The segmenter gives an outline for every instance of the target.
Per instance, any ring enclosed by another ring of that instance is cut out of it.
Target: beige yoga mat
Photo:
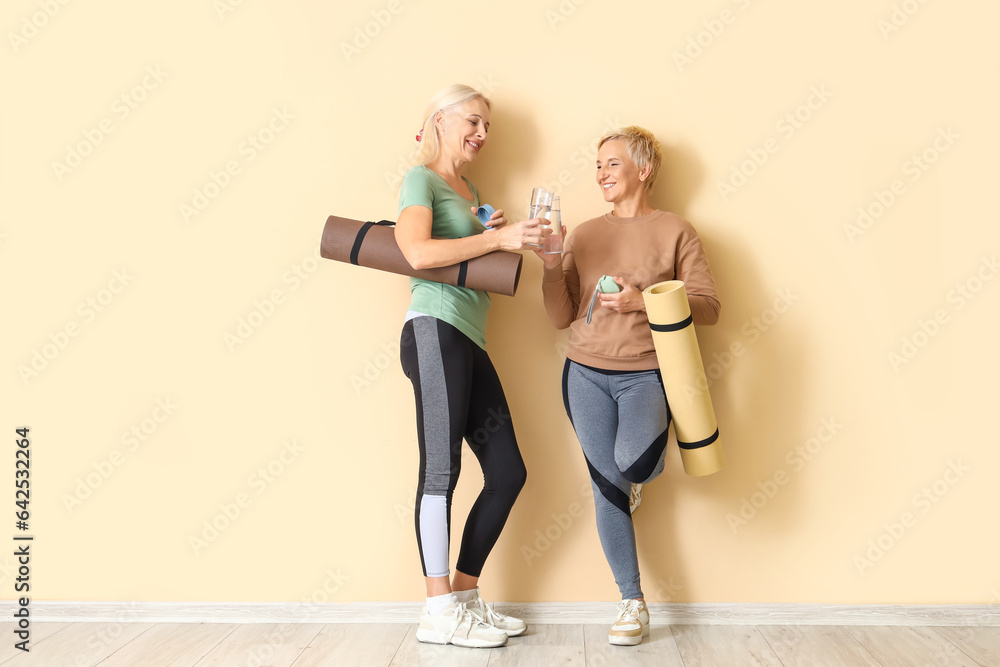
[[[522,263],[521,254],[498,250],[452,266],[418,270],[413,269],[404,257],[395,240],[392,221],[366,222],[330,215],[325,225],[321,242],[321,257],[398,274],[510,296],[516,294]]]
[[[642,292],[664,386],[675,429],[685,473],[694,477],[712,474],[720,470],[723,464],[723,456],[718,429],[683,281],[665,281],[650,286]]]

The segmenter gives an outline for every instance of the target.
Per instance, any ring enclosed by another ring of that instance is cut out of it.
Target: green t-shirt
[[[470,208],[480,206],[479,193],[473,184],[463,177],[473,195],[472,201],[461,197],[441,176],[421,164],[408,171],[402,182],[399,203],[399,212],[412,205],[423,206],[432,210],[432,238],[462,238],[481,233],[485,230]],[[482,348],[486,346],[485,333],[491,298],[486,292],[411,277],[411,299],[409,310],[438,318],[454,326]]]

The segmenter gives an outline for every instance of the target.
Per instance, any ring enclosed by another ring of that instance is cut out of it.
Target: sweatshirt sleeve
[[[543,273],[542,284],[543,300],[548,316],[557,329],[565,329],[573,322],[579,309],[579,286],[580,282],[575,263],[575,259],[572,247],[571,237],[567,236],[561,265],[551,269],[545,268]]]
[[[677,279],[684,282],[694,323],[698,325],[712,325],[718,322],[721,306],[714,279],[700,239],[696,234],[685,241],[677,253],[675,271]]]

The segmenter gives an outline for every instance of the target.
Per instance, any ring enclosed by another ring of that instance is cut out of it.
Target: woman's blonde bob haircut
[[[483,94],[471,87],[460,84],[454,84],[439,91],[430,101],[427,107],[421,131],[422,135],[419,150],[416,157],[417,164],[425,165],[436,159],[440,152],[440,140],[437,134],[435,124],[435,116],[439,111],[446,112],[455,107],[477,98],[482,99],[488,108],[491,109],[491,101]]]
[[[636,126],[630,126],[611,131],[599,140],[598,150],[608,141],[617,140],[624,140],[628,155],[641,171],[647,166],[651,168],[645,183],[647,191],[651,189],[656,177],[662,161],[661,146],[655,136],[646,129]]]

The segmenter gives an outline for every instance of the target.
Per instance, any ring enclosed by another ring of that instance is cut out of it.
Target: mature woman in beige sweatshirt
[[[607,134],[600,139],[595,178],[606,202],[613,204],[613,211],[578,225],[566,240],[563,255],[536,254],[544,261],[543,294],[547,313],[557,329],[571,328],[562,386],[566,410],[578,436],[591,474],[599,536],[622,596],[618,615],[609,632],[610,644],[637,645],[649,634],[649,617],[641,589],[631,513],[639,504],[642,485],[656,478],[663,470],[670,417],[641,291],[648,286],[666,280],[684,281],[695,325],[715,324],[721,310],[713,276],[695,227],[679,216],[651,208],[649,194],[662,159],[658,141],[647,130],[632,126]],[[612,276],[620,291],[597,293],[596,286],[603,275]]]

